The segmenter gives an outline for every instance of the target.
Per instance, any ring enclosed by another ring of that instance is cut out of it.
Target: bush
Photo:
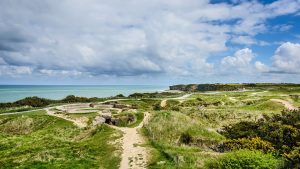
[[[122,94],[119,94],[114,97],[118,98],[124,98],[126,97]]]
[[[213,169],[246,169],[244,168],[251,169],[271,169],[282,168],[283,166],[283,160],[275,157],[270,154],[263,154],[262,152],[258,151],[242,150],[238,150],[240,151],[235,151],[222,155],[221,157],[214,160],[208,161],[205,165],[206,168]]]
[[[295,149],[289,153],[285,154],[284,153],[284,157],[288,159],[289,161],[290,162],[286,165],[289,165],[286,167],[291,168],[300,168],[300,147],[295,147],[297,148],[293,148]]]
[[[259,134],[257,134],[257,130],[259,126],[256,122],[251,122],[244,121],[240,122],[231,126],[225,126],[223,131],[220,133],[222,134],[226,137],[232,139],[236,139],[246,137],[255,137]]]
[[[257,122],[241,122],[234,125],[225,127],[223,133],[226,137],[231,139],[246,138],[252,138],[259,137],[263,140],[271,143],[277,153],[284,156],[289,160],[291,164],[297,163],[297,155],[295,155],[295,152],[300,151],[296,149],[299,147],[300,133],[300,110],[296,111],[284,111],[280,114],[269,117],[265,117],[264,119]],[[256,147],[253,144],[252,148]],[[256,148],[261,149],[261,146]],[[232,145],[233,147],[238,145]]]
[[[260,150],[265,153],[271,153],[275,152],[275,150],[271,143],[263,140],[259,137],[254,137],[256,138],[249,138],[251,139],[245,138],[235,139],[226,141],[218,146],[218,150],[221,152],[237,150],[243,149],[256,150]]]

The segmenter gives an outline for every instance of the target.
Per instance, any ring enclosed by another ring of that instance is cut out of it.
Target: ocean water
[[[82,96],[87,97],[105,97],[114,96],[118,94],[122,94],[126,96],[133,93],[138,92],[148,92],[163,91],[168,89],[168,86],[143,85],[109,85],[89,86],[55,85],[51,86],[45,85],[0,85],[0,102],[11,102],[30,96],[36,96],[51,99],[61,99],[68,95]]]

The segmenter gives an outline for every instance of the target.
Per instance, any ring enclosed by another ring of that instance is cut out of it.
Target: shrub
[[[289,165],[286,167],[291,168],[300,168],[300,147],[295,147],[297,148],[293,148],[295,149],[289,153],[284,154],[284,157],[288,159],[289,161],[290,162],[286,165]]]
[[[272,143],[273,146],[280,155],[284,155],[293,165],[298,157],[294,155],[298,150],[295,148],[299,146],[298,144],[300,139],[300,110],[296,111],[284,111],[280,114],[269,117],[266,118],[257,122],[241,122],[234,125],[225,127],[223,133],[226,137],[231,139],[246,138],[252,138],[259,137],[263,140]]]
[[[283,166],[283,160],[275,157],[270,154],[263,154],[263,153],[259,151],[243,150],[238,150],[240,151],[235,151],[228,153],[227,153],[216,159],[208,161],[205,165],[206,168],[213,169],[246,169],[244,168],[251,169],[271,169],[282,168]]]
[[[241,121],[243,122],[240,122],[231,126],[225,126],[223,131],[220,133],[222,134],[226,137],[232,139],[236,139],[246,137],[250,137],[248,136],[254,137],[258,135],[257,132],[257,130],[259,126],[257,123],[253,122]]]
[[[118,98],[122,98],[126,97],[122,94],[119,94],[114,97]]]
[[[27,97],[21,100],[16,101],[14,104],[16,104],[18,106],[25,106],[40,107],[46,106],[50,104],[51,102],[51,101],[47,99],[41,98],[35,96],[33,97]]]
[[[259,137],[254,137],[256,138],[244,138],[229,140],[224,142],[218,146],[218,150],[222,152],[227,151],[237,150],[242,149],[256,150],[260,150],[265,153],[270,153],[275,151],[275,150],[271,143],[263,140]]]

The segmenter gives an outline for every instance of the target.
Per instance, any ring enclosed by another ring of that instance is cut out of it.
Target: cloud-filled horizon
[[[300,0],[254,1],[234,0],[225,1],[191,0],[129,0],[125,1],[117,0],[106,1],[98,0],[30,0],[1,0],[0,5],[0,84],[163,84],[186,83],[243,82],[300,82]]]

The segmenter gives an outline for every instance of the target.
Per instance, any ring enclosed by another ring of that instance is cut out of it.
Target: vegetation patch
[[[271,148],[270,146],[274,147],[277,154],[287,157],[288,161],[285,167],[294,167],[299,166],[299,159],[295,158],[295,152],[299,151],[300,129],[300,111],[284,111],[280,114],[276,114],[270,117],[265,115],[264,118],[256,122],[242,122],[232,125],[226,126],[221,133],[225,136],[230,139],[240,139],[239,143],[231,146],[237,148],[240,143],[241,148],[247,148],[247,141],[243,140],[242,143],[240,138],[252,138],[259,137],[266,142],[258,144],[259,146],[252,145],[250,149],[256,148],[261,150],[262,149]],[[232,143],[238,143],[235,141],[229,141]]]
[[[54,117],[45,115],[42,111],[35,113],[28,113],[21,115],[0,116],[0,168],[84,168],[117,168],[120,161],[120,158],[118,154],[119,149],[119,145],[112,145],[108,142],[119,138],[120,134],[112,129],[104,125],[98,127],[94,129],[84,130],[79,129],[70,122]],[[89,132],[88,136],[78,140],[78,135]]]
[[[204,166],[208,169],[246,169],[244,168],[251,169],[271,169],[282,168],[283,166],[283,160],[279,158],[274,157],[272,154],[263,154],[262,152],[258,151],[242,150],[238,150],[240,151],[235,151],[228,153],[227,153],[216,159],[208,161]]]

